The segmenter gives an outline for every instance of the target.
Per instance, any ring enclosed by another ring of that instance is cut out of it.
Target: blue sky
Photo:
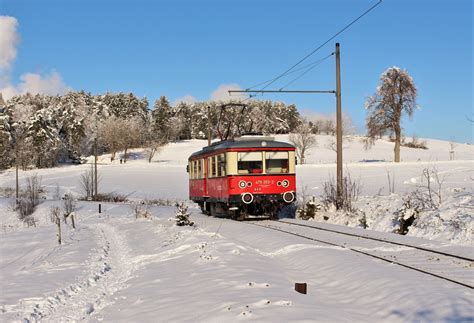
[[[222,85],[235,84],[243,88],[265,81],[284,71],[377,1],[369,0],[217,1],[177,1],[35,0],[0,0],[0,16],[14,16],[18,22],[17,31],[20,36],[15,59],[6,72],[9,84],[18,87],[24,73],[36,73],[46,78],[54,72],[72,89],[102,93],[106,91],[130,91],[139,96],[147,96],[151,102],[163,94],[173,102],[186,96],[201,100],[209,99],[214,91]],[[343,110],[351,116],[360,132],[364,132],[365,117],[364,100],[374,93],[381,73],[387,68],[395,65],[407,69],[417,85],[420,109],[416,111],[412,120],[404,120],[405,135],[473,142],[473,128],[466,118],[473,116],[472,95],[472,23],[473,9],[471,0],[385,0],[376,9],[314,55],[308,62],[314,61],[332,52],[336,41],[341,43],[342,97]],[[335,112],[335,98],[331,95],[315,95],[277,94],[262,97],[296,104],[302,112],[327,115]],[[334,59],[330,58],[293,84],[289,89],[335,89]],[[297,73],[272,88],[279,88],[297,75]]]

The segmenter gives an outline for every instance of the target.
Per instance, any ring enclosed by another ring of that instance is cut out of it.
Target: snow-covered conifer
[[[184,205],[183,201],[178,203],[176,203],[176,205],[177,209],[175,219],[176,217],[176,225],[179,226],[193,226],[195,222],[191,222],[189,218],[190,214],[188,211],[188,207]]]

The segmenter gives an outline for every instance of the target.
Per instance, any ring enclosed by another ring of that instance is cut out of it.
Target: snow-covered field
[[[11,209],[12,198],[0,198],[1,229],[0,260],[0,321],[42,320],[55,322],[80,320],[113,322],[200,321],[222,322],[244,320],[267,321],[474,321],[473,290],[466,288],[342,249],[234,221],[212,218],[202,215],[192,205],[190,209],[195,227],[176,227],[172,219],[177,208],[170,206],[154,206],[149,209],[153,216],[151,220],[135,219],[129,205],[102,203],[103,212],[99,215],[97,203],[79,202],[76,214],[77,230],[63,225],[63,245],[57,246],[55,226],[49,221],[49,206],[62,204],[54,198],[65,193],[81,194],[79,177],[90,164],[20,172],[20,181],[34,173],[39,174],[47,191],[46,199],[36,211],[37,227],[25,227]],[[449,161],[449,142],[427,140],[428,150],[402,148],[400,164],[392,164],[393,144],[381,140],[371,151],[363,151],[363,144],[355,138],[344,145],[345,171],[362,184],[362,196],[357,203],[358,213],[354,216],[332,212],[318,215],[317,221],[328,215],[328,222],[359,226],[360,215],[365,214],[369,230],[386,231],[377,235],[392,236],[394,213],[401,206],[402,198],[420,185],[422,169],[435,167],[444,179],[442,190],[443,201],[439,209],[425,213],[407,234],[421,244],[430,244],[426,238],[439,240],[446,249],[463,248],[472,254],[474,157],[473,146],[458,144],[455,149],[455,160]],[[131,200],[154,199],[186,200],[187,196],[186,158],[204,145],[205,141],[193,140],[167,145],[150,165],[138,149],[126,164],[110,163],[108,156],[102,156],[99,167],[101,192],[115,192],[128,195]],[[335,154],[329,147],[333,138],[318,135],[318,146],[310,150],[307,165],[297,167],[298,193],[319,197],[324,183],[335,173]],[[14,187],[14,172],[10,170],[0,173],[0,188]],[[297,294],[293,289],[296,282],[308,282],[308,295]],[[395,193],[390,195],[387,174],[394,180]],[[286,136],[276,136],[280,140],[286,140]],[[402,247],[393,251],[404,252]]]

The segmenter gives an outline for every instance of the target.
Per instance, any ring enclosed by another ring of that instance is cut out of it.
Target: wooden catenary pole
[[[337,208],[340,208],[341,206],[343,194],[343,174],[342,163],[343,159],[342,154],[342,120],[341,97],[341,91],[340,68],[340,52],[339,43],[336,43],[336,49],[335,53],[336,57],[336,121],[337,161]]]

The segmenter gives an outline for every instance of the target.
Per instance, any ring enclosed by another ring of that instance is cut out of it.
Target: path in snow
[[[53,294],[41,299],[36,299],[36,305],[28,312],[24,316],[25,321],[47,320],[55,322],[64,321],[75,321],[84,319],[91,314],[112,303],[109,299],[116,291],[126,287],[126,281],[132,276],[134,269],[133,265],[129,260],[129,250],[126,239],[117,231],[116,227],[105,222],[103,223],[88,225],[93,228],[97,237],[98,245],[96,249],[90,257],[88,273],[76,283],[61,289]]]

